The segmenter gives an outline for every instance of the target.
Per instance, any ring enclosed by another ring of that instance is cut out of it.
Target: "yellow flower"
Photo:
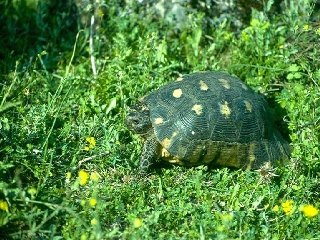
[[[8,204],[5,200],[4,200],[0,200],[0,210],[2,210],[8,212],[8,207],[9,209]]]
[[[71,172],[67,172],[66,175],[66,179],[69,180],[70,180],[71,176]]]
[[[91,225],[97,225],[98,223],[97,219],[95,218],[94,217],[91,221]]]
[[[81,185],[83,186],[87,184],[89,178],[89,174],[85,171],[84,170],[80,170],[78,174],[79,178],[80,185]]]
[[[135,218],[133,222],[134,229],[135,228],[140,228],[142,225],[142,220],[139,218]]]
[[[307,24],[306,23],[303,27],[303,30],[306,31],[310,30],[310,26]]]
[[[302,211],[305,217],[311,218],[316,216],[316,214],[317,216],[319,212],[317,208],[310,204],[302,206],[301,212]]]
[[[90,198],[89,200],[89,204],[91,207],[95,207],[97,203],[97,202],[96,198]]]
[[[279,206],[277,205],[275,205],[272,209],[273,212],[278,212],[279,210]]]
[[[90,175],[90,179],[95,182],[98,182],[100,178],[99,174],[96,172],[92,172]]]
[[[88,151],[92,149],[96,146],[96,141],[94,137],[88,137],[87,136],[86,141],[88,145],[83,148],[85,149],[83,150]]]
[[[287,200],[281,204],[282,208],[286,215],[289,215],[293,213],[294,204],[293,200]]]
[[[86,140],[89,144],[90,149],[91,148],[95,147],[96,143],[96,141],[94,137],[87,137]]]

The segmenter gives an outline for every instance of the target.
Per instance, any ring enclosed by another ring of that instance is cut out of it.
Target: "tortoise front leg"
[[[152,164],[156,162],[159,158],[159,154],[161,146],[158,141],[155,135],[153,134],[151,134],[151,135],[147,137],[144,143],[143,150],[141,157],[140,164],[140,171],[142,172],[146,172]]]

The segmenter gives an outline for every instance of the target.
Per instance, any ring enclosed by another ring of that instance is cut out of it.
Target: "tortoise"
[[[223,72],[214,71],[212,72],[198,72],[187,75],[175,81],[161,87],[142,98],[139,102],[131,107],[126,118],[126,123],[129,129],[138,134],[144,139],[144,144],[140,162],[140,171],[146,171],[152,164],[162,161],[188,166],[207,165],[236,168],[251,169],[261,169],[265,166],[276,166],[288,160],[290,153],[290,146],[275,126],[270,109],[263,95],[254,91],[238,78]]]

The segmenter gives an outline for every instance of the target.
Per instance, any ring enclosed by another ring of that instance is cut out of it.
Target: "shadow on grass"
[[[0,58],[0,71],[3,75],[15,69],[16,61],[20,61],[23,67],[28,67],[28,64],[39,54],[46,52],[42,60],[46,70],[54,69],[58,63],[60,58],[61,52],[67,51],[71,51],[75,41],[75,37],[78,30],[78,16],[77,9],[73,1],[65,1],[61,0],[55,1],[35,1],[22,0],[18,1],[1,1],[0,4]]]

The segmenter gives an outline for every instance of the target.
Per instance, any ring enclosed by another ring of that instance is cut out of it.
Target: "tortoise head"
[[[151,131],[152,125],[150,119],[150,113],[149,109],[146,105],[142,103],[137,103],[139,104],[134,105],[130,108],[128,113],[126,117],[126,123],[129,129],[135,132],[135,133],[143,135],[146,134]]]

